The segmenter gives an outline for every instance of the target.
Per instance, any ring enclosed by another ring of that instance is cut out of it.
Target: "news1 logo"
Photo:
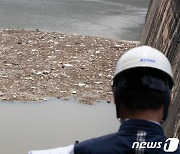
[[[179,143],[179,139],[175,138],[168,138],[165,142],[164,147],[164,151],[167,152],[173,152],[177,150]]]
[[[151,142],[145,141],[143,142],[134,142],[132,146],[133,149],[146,149],[144,148],[151,149],[157,149],[162,148],[163,142]],[[163,149],[165,152],[175,152],[177,150],[179,143],[179,139],[175,138],[169,138],[167,139],[166,140],[164,144]]]

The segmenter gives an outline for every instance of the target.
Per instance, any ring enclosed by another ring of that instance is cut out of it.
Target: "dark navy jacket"
[[[165,152],[164,149],[165,143],[168,150],[168,146],[169,142],[166,143],[166,139],[167,139],[164,135],[162,127],[160,125],[153,122],[142,120],[125,120],[127,121],[123,121],[118,132],[116,133],[97,138],[92,139],[76,144],[74,148],[74,154],[157,154],[165,154],[170,152]],[[180,148],[178,147],[176,151],[170,153],[176,154],[180,154]],[[141,142],[144,142],[141,148],[139,147]]]

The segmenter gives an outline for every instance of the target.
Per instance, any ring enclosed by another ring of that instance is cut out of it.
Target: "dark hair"
[[[166,74],[155,69],[149,68],[134,68],[125,71],[121,73],[116,77],[115,77],[113,85],[113,89],[115,104],[119,107],[123,105],[123,107],[130,111],[135,111],[151,109],[154,110],[160,109],[165,102],[170,102],[170,93],[168,80]],[[145,79],[145,82],[141,82]],[[151,82],[156,82],[154,83]]]

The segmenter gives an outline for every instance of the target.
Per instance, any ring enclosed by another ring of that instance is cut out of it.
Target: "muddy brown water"
[[[0,154],[25,154],[31,150],[38,150],[45,149],[54,148],[62,146],[66,146],[72,144],[77,140],[82,141],[94,137],[96,137],[117,131],[119,127],[119,122],[116,118],[115,112],[115,108],[114,104],[101,103],[97,103],[93,105],[88,105],[79,103],[74,100],[64,101],[56,99],[49,99],[48,101],[41,103],[22,103],[16,102],[10,103],[4,102],[0,102]]]

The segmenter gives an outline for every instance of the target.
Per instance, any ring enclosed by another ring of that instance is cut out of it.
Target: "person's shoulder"
[[[79,143],[75,145],[74,149],[75,153],[89,153],[91,151],[97,151],[98,149],[102,150],[102,149],[110,146],[112,146],[110,145],[114,143],[112,142],[116,137],[118,133],[112,133],[114,134],[110,134],[96,138],[93,138]]]
[[[95,138],[89,139],[82,142],[78,143],[78,145],[90,145],[88,146],[93,145],[93,147],[95,143],[96,145],[99,144],[103,144],[104,142],[107,143],[105,142],[110,142],[117,136],[118,132],[116,133],[114,133],[102,136]]]

